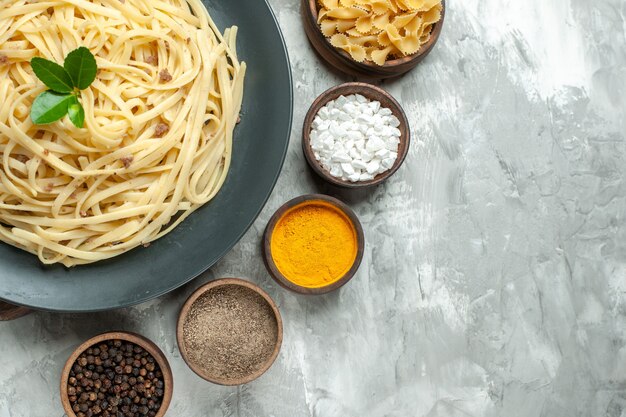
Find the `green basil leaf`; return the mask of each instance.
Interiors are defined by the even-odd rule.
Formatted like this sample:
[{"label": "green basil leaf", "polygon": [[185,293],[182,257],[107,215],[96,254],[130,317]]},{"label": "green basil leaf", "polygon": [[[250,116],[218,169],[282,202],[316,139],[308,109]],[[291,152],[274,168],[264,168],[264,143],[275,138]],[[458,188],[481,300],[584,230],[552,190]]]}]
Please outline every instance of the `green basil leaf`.
[{"label": "green basil leaf", "polygon": [[34,101],[31,110],[31,119],[36,124],[48,124],[59,120],[67,114],[69,105],[75,97],[74,95],[57,93],[52,91],[45,91],[38,96]]},{"label": "green basil leaf", "polygon": [[95,58],[88,48],[84,47],[80,47],[69,53],[65,59],[64,64],[64,68],[69,74],[73,82],[74,86],[81,90],[86,89],[94,81],[97,70],[97,66]]},{"label": "green basil leaf", "polygon": [[73,100],[70,103],[68,107],[68,115],[71,121],[75,126],[79,128],[83,128],[84,124],[85,114],[83,106],[79,102],[76,96],[73,96]]},{"label": "green basil leaf", "polygon": [[36,75],[46,86],[54,91],[61,93],[70,93],[73,89],[73,83],[72,79],[64,67],[61,66],[56,63],[39,57],[35,57],[31,61],[32,68]]}]

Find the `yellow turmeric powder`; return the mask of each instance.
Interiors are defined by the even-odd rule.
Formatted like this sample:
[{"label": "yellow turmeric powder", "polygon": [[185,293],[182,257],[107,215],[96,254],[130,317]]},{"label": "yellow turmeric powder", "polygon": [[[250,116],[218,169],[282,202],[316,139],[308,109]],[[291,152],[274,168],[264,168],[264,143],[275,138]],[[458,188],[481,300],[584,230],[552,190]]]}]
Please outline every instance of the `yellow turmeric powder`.
[{"label": "yellow turmeric powder", "polygon": [[320,200],[305,202],[289,210],[279,219],[271,236],[271,251],[272,257],[279,271],[290,281],[299,286],[310,288],[318,288],[327,286],[341,279],[350,269],[354,263],[357,255],[357,235],[354,226],[351,221],[342,211],[330,204]]}]

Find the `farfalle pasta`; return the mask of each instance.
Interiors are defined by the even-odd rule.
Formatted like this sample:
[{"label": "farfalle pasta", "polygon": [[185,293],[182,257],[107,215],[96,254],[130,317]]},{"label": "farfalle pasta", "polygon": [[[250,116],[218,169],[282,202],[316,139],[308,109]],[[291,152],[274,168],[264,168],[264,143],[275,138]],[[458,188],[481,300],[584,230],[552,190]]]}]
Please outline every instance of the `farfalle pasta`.
[{"label": "farfalle pasta", "polygon": [[371,61],[378,65],[384,65],[389,59],[412,55],[418,52],[422,46],[430,40],[433,25],[441,19],[442,5],[441,0],[319,0],[318,23],[323,34],[335,48],[345,51],[357,62]]}]

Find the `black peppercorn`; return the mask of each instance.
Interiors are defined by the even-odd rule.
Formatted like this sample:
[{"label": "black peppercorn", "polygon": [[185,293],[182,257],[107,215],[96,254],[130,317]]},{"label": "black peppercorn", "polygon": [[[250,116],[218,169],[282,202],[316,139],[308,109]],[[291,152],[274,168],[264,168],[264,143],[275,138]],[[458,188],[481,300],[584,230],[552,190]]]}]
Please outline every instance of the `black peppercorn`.
[{"label": "black peppercorn", "polygon": [[91,347],[81,354],[70,370],[67,392],[72,409],[77,417],[154,417],[159,410],[164,393],[164,383],[160,369],[153,357],[141,347],[132,343],[113,340]]}]

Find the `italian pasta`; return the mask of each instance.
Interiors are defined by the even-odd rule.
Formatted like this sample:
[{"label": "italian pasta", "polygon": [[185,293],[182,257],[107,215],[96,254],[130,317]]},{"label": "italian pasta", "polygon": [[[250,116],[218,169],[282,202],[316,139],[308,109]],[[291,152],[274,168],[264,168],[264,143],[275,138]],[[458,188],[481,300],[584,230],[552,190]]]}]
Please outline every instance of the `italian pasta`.
[{"label": "italian pasta", "polygon": [[[0,240],[35,254],[44,264],[61,263],[67,266],[89,263],[113,257],[164,236],[194,211],[214,197],[224,182],[230,166],[233,131],[239,117],[246,65],[238,60],[235,49],[236,26],[220,33],[200,0],[50,0],[44,1],[0,0],[0,118]],[[46,88],[33,73],[29,60],[38,56],[61,63],[67,52],[84,45],[95,55],[99,71],[92,85],[81,92],[85,115],[85,127],[79,130],[66,119],[47,125],[34,125],[29,116],[32,101]]]},{"label": "italian pasta", "polygon": [[370,61],[382,66],[391,58],[397,58],[417,53],[423,45],[429,41],[433,25],[441,19],[442,4],[440,0],[319,0],[318,23],[323,34],[335,48],[345,51],[357,62]]}]

